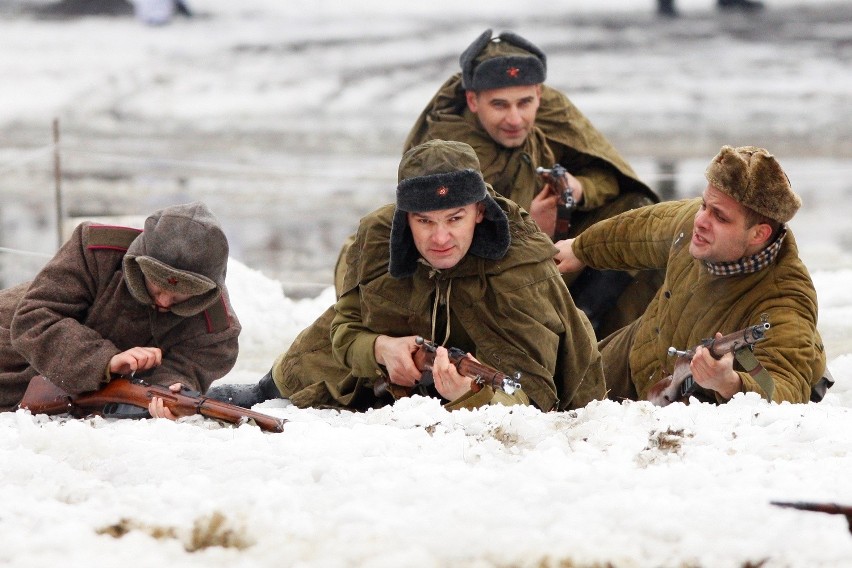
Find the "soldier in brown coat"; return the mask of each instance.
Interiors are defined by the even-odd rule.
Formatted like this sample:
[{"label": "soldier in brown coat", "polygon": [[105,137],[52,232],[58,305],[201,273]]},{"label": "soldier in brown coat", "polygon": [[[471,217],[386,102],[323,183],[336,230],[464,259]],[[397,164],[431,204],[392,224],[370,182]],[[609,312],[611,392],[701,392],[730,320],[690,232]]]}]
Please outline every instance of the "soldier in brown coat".
[{"label": "soldier in brown coat", "polygon": [[[74,394],[98,389],[108,382],[113,374],[132,374],[149,382],[177,389],[180,384],[201,393],[233,367],[237,357],[240,325],[229,302],[225,282],[229,248],[227,240],[215,217],[202,202],[164,208],[147,218],[144,230],[82,222],[64,245],[32,281],[0,292],[0,410],[12,410],[20,401],[31,378],[39,373],[67,392]],[[156,399],[149,409],[153,416],[174,418]]]},{"label": "soldier in brown coat", "polygon": [[[762,148],[724,146],[705,171],[708,183],[702,198],[665,203],[625,213],[594,226],[575,239],[558,242],[560,270],[576,270],[586,265],[612,269],[643,267],[666,267],[666,278],[660,290],[639,320],[599,342],[611,399],[646,399],[653,384],[672,372],[675,359],[667,354],[668,347],[684,350],[697,347],[689,369],[699,387],[698,399],[723,403],[739,392],[757,392],[767,399],[800,403],[820,400],[832,382],[826,367],[826,356],[817,325],[817,295],[807,269],[801,261],[793,234],[786,225],[801,205],[777,159]],[[745,360],[728,353],[717,361],[701,343],[703,339],[734,332],[765,321],[771,324],[764,340],[755,345],[753,357]]]}]

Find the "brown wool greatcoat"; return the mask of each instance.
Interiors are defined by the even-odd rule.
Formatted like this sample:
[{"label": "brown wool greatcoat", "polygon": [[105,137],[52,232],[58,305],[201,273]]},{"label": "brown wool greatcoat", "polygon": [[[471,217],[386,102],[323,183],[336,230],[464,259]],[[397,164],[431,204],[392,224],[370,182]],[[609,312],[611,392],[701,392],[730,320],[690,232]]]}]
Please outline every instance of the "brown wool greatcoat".
[{"label": "brown wool greatcoat", "polygon": [[[90,237],[95,224],[84,222],[76,228],[69,240],[32,281],[0,292],[0,409],[9,410],[19,403],[30,379],[40,373],[68,392],[78,393],[97,389],[105,384],[107,366],[112,356],[135,346],[158,346],[163,352],[162,365],[136,376],[165,387],[177,382],[204,393],[213,381],[225,375],[234,366],[238,351],[238,337],[241,327],[228,299],[223,276],[225,259],[208,259],[217,265],[206,275],[216,282],[222,293],[212,306],[190,317],[181,317],[171,313],[160,313],[133,298],[126,285],[122,268],[126,247],[91,246]],[[210,228],[191,222],[172,242],[185,245],[194,237],[202,242]],[[139,235],[133,242],[139,251],[144,251],[144,233],[136,231]],[[191,254],[205,255],[205,247],[188,247]]]},{"label": "brown wool greatcoat", "polygon": [[[391,204],[363,218],[353,246],[349,249],[344,290],[341,299],[301,334],[273,366],[273,377],[282,395],[298,406],[327,406],[363,409],[389,403],[374,396],[372,386],[383,371],[374,359],[373,344],[378,334],[396,337],[416,335],[432,338],[432,317],[436,286],[449,295],[452,326],[451,339],[468,336],[472,353],[479,361],[510,374],[520,370],[523,395],[541,410],[576,408],[606,395],[599,354],[588,319],[575,306],[552,260],[556,251],[551,242],[515,203],[496,195],[495,200],[508,215],[512,243],[504,258],[491,261],[469,254],[453,268],[431,275],[428,267],[419,263],[413,276],[396,279],[388,274],[389,241],[394,208]],[[478,406],[492,402],[511,402],[482,388],[481,395],[454,402],[449,408]]]},{"label": "brown wool greatcoat", "polygon": [[[709,273],[704,263],[691,257],[689,247],[695,214],[699,210],[701,198],[665,203],[626,213],[592,227],[574,241],[573,250],[581,261],[597,268],[623,269],[666,267],[664,284],[637,323],[634,340],[629,349],[629,371],[640,399],[645,399],[649,389],[659,378],[672,373],[674,358],[667,355],[667,348],[688,349],[719,332],[726,334],[760,323],[764,313],[771,325],[766,339],[755,345],[754,355],[775,381],[774,401],[809,402],[812,387],[824,374],[826,367],[825,351],[817,327],[817,297],[809,273],[799,257],[794,236],[789,228],[775,263],[754,273],[729,276],[715,276]],[[741,378],[746,392],[753,391],[765,395],[753,377],[735,367]]]}]

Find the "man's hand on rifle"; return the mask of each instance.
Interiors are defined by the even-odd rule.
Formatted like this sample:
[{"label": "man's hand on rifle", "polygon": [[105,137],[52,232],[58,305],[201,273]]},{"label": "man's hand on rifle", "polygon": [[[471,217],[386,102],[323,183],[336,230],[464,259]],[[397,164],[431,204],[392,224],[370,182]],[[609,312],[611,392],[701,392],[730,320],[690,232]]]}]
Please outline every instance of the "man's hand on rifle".
[{"label": "man's hand on rifle", "polygon": [[[695,350],[695,354],[690,363],[690,370],[696,383],[703,388],[718,392],[724,399],[729,399],[742,390],[742,382],[738,374],[733,370],[734,356],[732,352],[727,353],[720,359],[715,359],[708,348],[699,345]],[[718,339],[722,337],[721,333],[717,332],[714,338]]]},{"label": "man's hand on rifle", "polygon": [[108,368],[110,373],[122,375],[129,375],[138,371],[144,371],[159,366],[162,362],[162,352],[159,348],[151,347],[134,347],[111,357]]},{"label": "man's hand on rifle", "polygon": [[376,340],[374,346],[374,352],[377,362],[386,368],[390,382],[406,387],[412,387],[420,380],[421,374],[414,362],[412,355],[419,348],[415,341],[415,336],[409,336],[394,338],[380,334]]},{"label": "man's hand on rifle", "polygon": [[[448,350],[444,347],[439,346],[436,350],[432,371],[435,387],[439,394],[445,399],[449,401],[454,401],[469,391],[471,387],[471,379],[460,374],[456,366],[449,360]],[[478,363],[470,354],[466,355]]]},{"label": "man's hand on rifle", "polygon": [[[148,405],[148,411],[152,418],[165,418],[171,420],[176,420],[179,416],[174,415],[170,409],[166,407],[163,398],[154,396],[151,399]],[[179,393],[183,385],[180,383],[175,383],[169,386],[170,392]]]},{"label": "man's hand on rifle", "polygon": [[557,213],[558,195],[550,189],[550,184],[546,184],[543,190],[534,196],[530,206],[530,215],[538,225],[540,229],[552,239],[555,232],[557,217]]},{"label": "man's hand on rifle", "polygon": [[558,251],[554,258],[558,269],[561,273],[576,272],[581,270],[586,266],[576,256],[573,251],[572,246],[574,239],[566,239],[554,243]]}]

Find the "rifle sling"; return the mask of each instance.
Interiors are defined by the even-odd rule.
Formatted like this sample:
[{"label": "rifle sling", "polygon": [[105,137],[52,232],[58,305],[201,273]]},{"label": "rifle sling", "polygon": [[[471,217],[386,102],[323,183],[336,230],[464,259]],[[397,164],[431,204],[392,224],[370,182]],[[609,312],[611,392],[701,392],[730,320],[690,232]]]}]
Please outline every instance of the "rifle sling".
[{"label": "rifle sling", "polygon": [[772,377],[768,372],[756,358],[751,348],[747,346],[735,352],[735,357],[738,362],[749,375],[756,381],[763,391],[766,399],[771,402],[774,394],[775,383]]}]

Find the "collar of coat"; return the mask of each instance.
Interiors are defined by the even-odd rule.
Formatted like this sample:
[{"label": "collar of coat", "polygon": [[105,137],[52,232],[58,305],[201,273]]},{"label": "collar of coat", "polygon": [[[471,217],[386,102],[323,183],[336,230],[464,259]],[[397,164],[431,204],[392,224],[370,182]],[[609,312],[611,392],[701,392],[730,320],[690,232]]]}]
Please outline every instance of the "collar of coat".
[{"label": "collar of coat", "polygon": [[774,262],[780,251],[784,238],[787,233],[786,227],[783,227],[775,241],[764,249],[754,255],[744,257],[736,261],[715,263],[708,262],[704,262],[710,274],[717,276],[729,276],[741,274],[748,274],[757,272],[767,267]]}]

